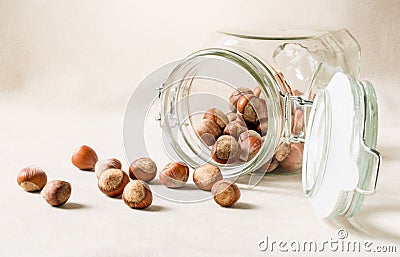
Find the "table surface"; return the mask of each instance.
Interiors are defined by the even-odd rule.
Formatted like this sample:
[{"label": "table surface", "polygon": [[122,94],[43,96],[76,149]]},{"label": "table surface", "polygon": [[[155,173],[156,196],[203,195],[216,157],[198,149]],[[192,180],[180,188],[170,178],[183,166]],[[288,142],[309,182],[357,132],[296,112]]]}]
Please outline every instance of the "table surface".
[{"label": "table surface", "polygon": [[[0,137],[3,168],[1,172],[3,177],[0,198],[0,256],[217,256],[254,256],[272,253],[259,251],[258,244],[261,240],[313,240],[322,242],[331,238],[337,239],[337,230],[342,229],[348,231],[348,240],[371,240],[377,245],[396,245],[400,252],[400,186],[398,148],[398,128],[387,126],[381,128],[379,139],[379,149],[384,157],[377,193],[366,198],[360,213],[353,219],[338,218],[333,220],[322,220],[317,218],[311,205],[302,193],[301,174],[286,176],[267,176],[252,190],[247,185],[248,176],[241,177],[238,182],[242,195],[238,204],[232,208],[221,208],[211,200],[190,204],[174,203],[155,196],[152,206],[145,210],[134,210],[127,207],[120,199],[108,198],[99,191],[94,173],[77,170],[70,162],[70,156],[73,149],[82,144],[90,145],[96,150],[100,158],[115,157],[125,161],[122,168],[127,169],[122,143],[123,110],[117,108],[102,110],[87,108],[55,109],[33,108],[19,104],[2,104]],[[64,179],[72,184],[72,195],[67,204],[58,208],[51,207],[42,199],[39,193],[26,193],[15,183],[18,170],[27,165],[37,165],[46,170],[49,180]]]}]

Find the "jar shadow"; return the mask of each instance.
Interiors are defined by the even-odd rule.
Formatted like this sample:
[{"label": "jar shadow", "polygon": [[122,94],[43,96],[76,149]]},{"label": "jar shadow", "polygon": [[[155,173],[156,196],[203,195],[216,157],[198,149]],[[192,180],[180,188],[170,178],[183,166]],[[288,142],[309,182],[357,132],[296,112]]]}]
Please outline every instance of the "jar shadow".
[{"label": "jar shadow", "polygon": [[400,205],[396,206],[388,206],[374,206],[374,208],[368,208],[361,210],[357,216],[351,218],[343,217],[337,217],[333,219],[327,219],[327,223],[338,228],[345,228],[350,230],[349,232],[362,236],[367,236],[375,238],[383,239],[396,240],[400,241],[400,228],[398,228],[387,226],[384,227],[380,226],[373,221],[374,216],[377,217],[379,216],[381,220],[384,220],[385,214],[396,213],[400,213]]}]

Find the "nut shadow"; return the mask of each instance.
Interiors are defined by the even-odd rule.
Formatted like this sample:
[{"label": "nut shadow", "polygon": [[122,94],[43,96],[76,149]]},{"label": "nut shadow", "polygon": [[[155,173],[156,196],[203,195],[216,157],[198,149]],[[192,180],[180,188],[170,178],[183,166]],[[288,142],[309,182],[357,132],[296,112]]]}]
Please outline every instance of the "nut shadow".
[{"label": "nut shadow", "polygon": [[152,205],[148,207],[147,208],[142,210],[142,211],[149,212],[156,212],[167,211],[168,209],[167,207],[158,205]]},{"label": "nut shadow", "polygon": [[63,205],[57,208],[64,209],[85,209],[89,208],[89,206],[84,204],[73,202],[68,202]]},{"label": "nut shadow", "polygon": [[248,210],[257,209],[257,206],[253,204],[243,202],[239,202],[235,204],[231,207],[229,207],[233,209],[237,209]]}]

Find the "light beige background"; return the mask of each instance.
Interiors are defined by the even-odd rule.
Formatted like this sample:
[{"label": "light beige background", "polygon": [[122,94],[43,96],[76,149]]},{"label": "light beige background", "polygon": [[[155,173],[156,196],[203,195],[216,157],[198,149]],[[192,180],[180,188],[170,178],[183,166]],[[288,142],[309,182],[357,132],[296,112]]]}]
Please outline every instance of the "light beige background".
[{"label": "light beige background", "polygon": [[[337,228],[344,227],[349,230],[351,238],[385,240],[400,247],[400,225],[398,217],[400,210],[399,140],[398,97],[400,78],[398,74],[400,53],[400,1],[391,0],[371,1],[328,0],[314,1],[262,1],[212,0],[192,1],[30,0],[0,0],[0,135],[3,178],[0,199],[0,256],[155,256],[159,255],[212,256],[241,256],[266,255],[257,250],[256,243],[268,234],[278,240],[307,239],[324,240],[335,236]],[[316,218],[311,207],[302,194],[300,176],[266,178],[255,190],[250,191],[243,185],[242,205],[236,209],[220,209],[211,201],[189,206],[170,203],[157,198],[150,212],[133,212],[117,200],[105,198],[98,192],[93,174],[77,172],[69,162],[71,149],[84,142],[95,147],[101,157],[114,156],[123,159],[122,136],[122,119],[125,106],[131,93],[144,76],[162,64],[182,57],[200,48],[212,32],[221,27],[249,26],[268,27],[271,22],[296,24],[300,27],[315,26],[344,27],[350,30],[362,46],[362,78],[373,82],[378,93],[380,108],[380,124],[379,148],[385,159],[377,194],[368,199],[361,215],[354,221],[321,221]],[[68,179],[74,186],[70,204],[64,209],[49,208],[37,194],[26,194],[16,186],[15,178],[19,168],[31,164],[40,165],[48,171],[49,179]]]}]

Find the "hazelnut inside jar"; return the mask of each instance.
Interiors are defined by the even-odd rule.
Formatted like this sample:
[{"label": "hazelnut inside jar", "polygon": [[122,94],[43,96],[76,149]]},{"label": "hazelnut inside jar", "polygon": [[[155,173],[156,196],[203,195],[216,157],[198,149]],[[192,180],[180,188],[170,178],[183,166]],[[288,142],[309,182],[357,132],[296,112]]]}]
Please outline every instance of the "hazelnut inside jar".
[{"label": "hazelnut inside jar", "polygon": [[[299,136],[296,141],[301,141],[301,130],[304,126],[304,118],[297,112],[297,119],[293,119],[297,111],[290,109],[290,116],[286,117],[287,108],[291,107],[291,103],[284,103],[288,96],[283,93],[289,86],[281,82],[282,75],[278,76],[276,71],[271,68],[260,63],[251,56],[244,53],[239,54],[222,49],[203,50],[188,57],[180,64],[176,66],[165,82],[164,92],[161,96],[164,108],[161,112],[164,139],[168,144],[168,148],[174,152],[178,158],[194,168],[198,167],[205,163],[209,163],[219,166],[225,179],[257,171],[268,172],[269,163],[273,163],[276,171],[280,170],[279,161],[275,160],[275,154],[281,142],[293,140],[291,131],[295,131]],[[294,127],[292,120],[299,120],[303,123]],[[284,167],[296,167],[291,172],[299,170],[299,165],[288,165]]]}]

